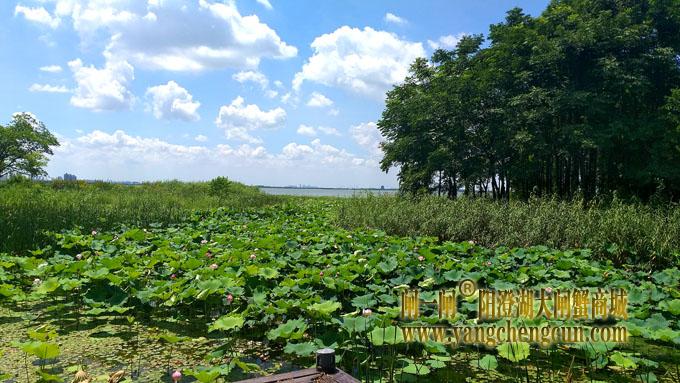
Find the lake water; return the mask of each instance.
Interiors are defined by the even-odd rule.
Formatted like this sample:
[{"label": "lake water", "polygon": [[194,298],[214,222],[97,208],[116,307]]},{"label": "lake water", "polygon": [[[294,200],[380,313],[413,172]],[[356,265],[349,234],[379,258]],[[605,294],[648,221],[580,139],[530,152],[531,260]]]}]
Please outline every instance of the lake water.
[{"label": "lake water", "polygon": [[368,193],[377,194],[393,194],[398,191],[395,189],[348,189],[304,188],[286,188],[264,187],[260,187],[261,191],[268,194],[279,195],[308,196],[322,196],[345,197],[350,197],[354,195],[359,195]]}]

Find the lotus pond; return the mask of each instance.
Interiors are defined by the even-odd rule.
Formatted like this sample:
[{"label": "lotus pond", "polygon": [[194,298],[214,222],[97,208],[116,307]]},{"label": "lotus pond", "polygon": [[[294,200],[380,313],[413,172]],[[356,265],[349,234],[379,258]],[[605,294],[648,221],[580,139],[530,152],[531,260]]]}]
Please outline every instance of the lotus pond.
[{"label": "lotus pond", "polygon": [[[126,370],[126,380],[145,382],[171,381],[170,374],[178,368],[184,374],[181,381],[224,382],[312,366],[314,351],[325,346],[337,349],[339,367],[364,381],[419,381],[486,382],[543,381],[680,382],[680,271],[675,264],[660,270],[642,270],[633,265],[617,266],[593,259],[588,250],[557,251],[544,247],[487,249],[468,242],[441,242],[431,237],[398,237],[376,230],[345,230],[333,224],[333,201],[309,201],[242,211],[223,209],[195,212],[180,223],[168,226],[124,227],[107,232],[90,227],[53,234],[54,245],[25,254],[0,254],[0,382],[70,381],[77,370],[82,368],[103,382],[111,371]],[[406,342],[398,328],[400,290],[407,286],[421,288],[425,299],[434,299],[437,289],[454,287],[461,278],[475,279],[478,285],[496,289],[614,287],[628,290],[628,319],[617,323],[627,326],[630,336],[628,343],[565,344],[546,348],[526,344],[452,347],[438,342]],[[460,301],[453,324],[474,324],[477,307],[475,296]],[[436,309],[423,308],[421,323],[437,323]],[[544,323],[546,319],[535,319],[533,325]]]}]

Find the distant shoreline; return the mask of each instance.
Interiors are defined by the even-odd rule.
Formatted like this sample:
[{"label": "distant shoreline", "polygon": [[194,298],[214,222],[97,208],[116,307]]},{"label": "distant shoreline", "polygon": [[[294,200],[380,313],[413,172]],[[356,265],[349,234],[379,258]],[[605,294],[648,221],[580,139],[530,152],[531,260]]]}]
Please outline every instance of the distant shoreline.
[{"label": "distant shoreline", "polygon": [[379,191],[398,191],[398,188],[378,188],[356,187],[327,187],[305,186],[301,187],[297,186],[280,186],[258,185],[252,185],[259,188],[284,189],[310,189],[333,190],[369,190],[374,191],[372,190]]}]

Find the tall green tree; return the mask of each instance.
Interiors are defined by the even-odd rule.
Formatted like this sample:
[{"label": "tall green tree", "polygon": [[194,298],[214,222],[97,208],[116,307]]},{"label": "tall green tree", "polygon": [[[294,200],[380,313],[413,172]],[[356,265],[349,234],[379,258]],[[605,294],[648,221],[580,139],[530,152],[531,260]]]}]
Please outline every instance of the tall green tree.
[{"label": "tall green tree", "polygon": [[422,59],[416,61],[404,83],[388,92],[385,111],[378,125],[385,138],[383,170],[398,166],[401,189],[411,192],[425,190],[455,197],[457,188],[463,186],[467,194],[484,194],[495,198],[528,197],[533,194],[559,196],[565,198],[581,195],[587,198],[614,193],[646,199],[662,190],[676,199],[680,198],[680,106],[680,0],[553,0],[539,17],[530,17],[517,8],[510,10],[503,22],[492,25],[486,42],[481,36],[467,36],[451,51],[437,50],[428,62]]},{"label": "tall green tree", "polygon": [[16,113],[10,123],[5,126],[0,125],[0,177],[15,175],[23,175],[31,177],[42,176],[47,174],[44,169],[48,161],[47,155],[53,154],[52,147],[59,145],[58,141],[47,129],[44,124],[29,113]]}]

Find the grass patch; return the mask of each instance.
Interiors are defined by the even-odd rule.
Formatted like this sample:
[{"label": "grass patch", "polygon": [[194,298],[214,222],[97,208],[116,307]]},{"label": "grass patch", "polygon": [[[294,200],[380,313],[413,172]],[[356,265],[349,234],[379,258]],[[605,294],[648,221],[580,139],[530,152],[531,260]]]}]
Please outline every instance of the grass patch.
[{"label": "grass patch", "polygon": [[223,207],[239,209],[269,205],[284,201],[286,197],[263,194],[258,188],[230,181],[224,190],[217,190],[209,183],[157,182],[138,185],[126,185],[101,182],[94,183],[57,181],[46,183],[24,181],[0,184],[0,251],[13,252],[37,248],[50,243],[46,231],[57,232],[79,226],[87,231],[111,229],[122,224],[132,226],[166,225],[183,221],[193,210]]},{"label": "grass patch", "polygon": [[471,241],[487,247],[521,247],[543,245],[556,249],[587,248],[592,250],[596,258],[613,260],[616,264],[645,264],[651,267],[670,264],[678,265],[680,258],[680,208],[676,205],[653,206],[637,203],[627,203],[617,200],[607,203],[584,203],[580,201],[562,201],[551,199],[532,199],[527,202],[518,201],[500,202],[482,198],[461,198],[454,200],[436,197],[409,198],[383,195],[369,195],[365,197],[356,197],[340,200],[336,220],[341,225],[348,228],[378,228],[395,235],[412,236],[428,235],[437,237],[441,240]]}]

